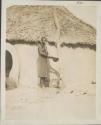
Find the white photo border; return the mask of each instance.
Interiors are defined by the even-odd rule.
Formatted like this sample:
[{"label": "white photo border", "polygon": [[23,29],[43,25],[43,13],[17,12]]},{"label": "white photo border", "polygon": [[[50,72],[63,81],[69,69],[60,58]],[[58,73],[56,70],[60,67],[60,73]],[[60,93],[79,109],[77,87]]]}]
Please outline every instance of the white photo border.
[{"label": "white photo border", "polygon": [[65,123],[64,124],[82,124],[80,123],[87,124],[97,124],[101,123],[101,90],[101,5],[100,1],[84,1],[80,2],[76,1],[43,1],[25,0],[5,0],[7,1],[2,1],[2,13],[1,30],[1,119],[2,125],[4,124],[9,125],[27,125],[32,125],[37,123],[33,123],[33,121],[16,121],[10,120],[12,121],[7,121],[5,117],[6,115],[6,110],[5,87],[5,54],[6,46],[5,42],[6,38],[6,9],[8,6],[17,5],[26,5],[24,4],[31,5],[62,5],[69,4],[67,5],[78,6],[96,6],[97,8],[97,25],[96,23],[97,29],[96,27],[97,32],[96,37],[97,37],[96,42],[96,75],[96,121],[68,121],[68,123],[63,122]]}]

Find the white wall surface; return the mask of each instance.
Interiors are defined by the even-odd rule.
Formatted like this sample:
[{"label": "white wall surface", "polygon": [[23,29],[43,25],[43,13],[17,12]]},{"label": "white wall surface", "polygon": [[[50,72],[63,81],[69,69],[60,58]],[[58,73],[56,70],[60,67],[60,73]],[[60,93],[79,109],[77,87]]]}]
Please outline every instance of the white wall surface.
[{"label": "white wall surface", "polygon": [[90,84],[91,82],[96,80],[96,53],[95,51],[89,49],[85,49],[79,48],[75,49],[64,47],[62,50],[62,54],[61,52],[62,58],[62,68],[63,78],[66,85],[68,86],[68,84],[80,85],[85,84]]},{"label": "white wall surface", "polygon": [[20,63],[20,84],[23,85],[29,84],[30,86],[31,84],[36,85],[37,83],[37,48],[34,46],[21,44],[17,44],[19,45],[16,45],[16,48],[18,52]]},{"label": "white wall surface", "polygon": [[[84,85],[91,84],[91,82],[96,80],[96,52],[92,50],[88,49],[77,48],[75,49],[64,47],[65,48],[61,48],[60,55],[60,62],[54,62],[51,60],[50,59],[51,66],[61,73],[61,76],[66,86],[71,85],[77,86],[80,85]],[[24,45],[16,45],[17,50],[19,55],[20,65],[20,84],[24,84],[25,85],[27,84],[31,85],[35,85],[35,87],[38,83],[37,68],[37,61],[38,53],[37,48],[36,46]],[[51,56],[52,55],[57,57],[57,52],[54,48],[54,51],[51,51],[51,50],[52,48],[50,47],[51,49],[48,48],[49,53],[51,52]]]}]

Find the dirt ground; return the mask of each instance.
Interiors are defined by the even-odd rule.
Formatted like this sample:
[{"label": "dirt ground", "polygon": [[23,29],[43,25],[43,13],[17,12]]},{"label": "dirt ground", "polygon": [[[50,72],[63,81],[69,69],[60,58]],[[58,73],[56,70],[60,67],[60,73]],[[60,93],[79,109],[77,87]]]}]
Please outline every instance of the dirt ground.
[{"label": "dirt ground", "polygon": [[73,85],[67,87],[58,89],[56,88],[42,88],[36,87],[32,85],[25,84],[23,85],[18,87],[18,88],[11,90],[7,90],[6,93],[6,117],[7,120],[30,120],[35,121],[39,123],[46,122],[53,123],[57,122],[59,123],[70,120],[94,120],[96,116],[96,103],[95,84],[89,84],[88,87],[86,85],[81,87],[80,85],[76,87],[77,86],[71,86]]}]

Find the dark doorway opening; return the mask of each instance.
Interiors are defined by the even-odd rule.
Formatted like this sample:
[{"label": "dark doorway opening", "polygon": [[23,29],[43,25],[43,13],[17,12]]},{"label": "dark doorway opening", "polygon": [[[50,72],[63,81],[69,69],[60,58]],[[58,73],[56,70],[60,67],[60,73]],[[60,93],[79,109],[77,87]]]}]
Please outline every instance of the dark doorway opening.
[{"label": "dark doorway opening", "polygon": [[7,50],[6,51],[6,77],[9,77],[9,74],[12,68],[13,62],[11,53]]}]

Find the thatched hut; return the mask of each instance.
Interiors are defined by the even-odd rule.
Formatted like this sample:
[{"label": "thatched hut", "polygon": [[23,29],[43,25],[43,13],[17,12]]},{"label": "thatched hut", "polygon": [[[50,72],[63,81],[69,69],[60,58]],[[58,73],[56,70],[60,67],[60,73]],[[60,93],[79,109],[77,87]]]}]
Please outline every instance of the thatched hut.
[{"label": "thatched hut", "polygon": [[[58,69],[59,69],[62,78],[65,84],[82,82],[85,83],[90,82],[95,79],[95,61],[96,39],[96,30],[91,26],[85,23],[81,20],[77,18],[66,8],[62,6],[49,6],[39,5],[35,6],[27,5],[17,5],[7,8],[7,29],[6,33],[7,35],[7,39],[6,41],[8,45],[13,47],[9,48],[7,47],[8,51],[9,50],[13,48],[15,49],[10,53],[14,56],[13,60],[17,55],[17,59],[19,67],[14,62],[12,68],[15,64],[16,65],[14,69],[15,73],[15,77],[19,78],[19,82],[22,84],[26,84],[32,82],[30,83],[36,84],[37,82],[37,70],[36,66],[37,60],[37,43],[43,36],[47,38],[50,44],[49,50],[51,50],[51,54],[57,54],[58,57],[59,55],[60,60],[58,64],[52,62],[52,65]],[[16,51],[17,54],[14,54],[14,51]],[[12,73],[10,73],[11,78],[12,77]],[[17,83],[18,81],[14,78]],[[11,70],[12,71],[13,67]],[[19,69],[19,74],[18,72]]]}]

